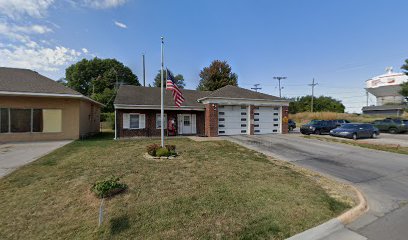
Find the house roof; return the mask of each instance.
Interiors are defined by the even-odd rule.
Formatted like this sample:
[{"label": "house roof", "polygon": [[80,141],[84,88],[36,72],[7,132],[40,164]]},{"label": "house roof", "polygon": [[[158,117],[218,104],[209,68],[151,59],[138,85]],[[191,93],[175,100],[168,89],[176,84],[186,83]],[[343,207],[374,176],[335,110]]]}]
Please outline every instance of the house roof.
[{"label": "house roof", "polygon": [[80,93],[69,88],[57,82],[46,77],[41,75],[34,71],[26,69],[10,68],[0,67],[0,91],[15,92],[45,93],[66,94],[77,95],[81,95]]},{"label": "house roof", "polygon": [[399,110],[408,109],[408,106],[406,105],[384,105],[380,106],[367,106],[362,108],[363,111],[374,111],[395,110]]},{"label": "house roof", "polygon": [[261,100],[275,100],[273,101],[280,100],[285,100],[278,97],[262,93],[257,92],[250,90],[238,87],[236,86],[228,85],[226,86],[221,88],[214,91],[208,95],[200,99],[201,100],[209,98],[222,98],[243,99],[249,99],[254,100],[252,99]]},{"label": "house roof", "polygon": [[[285,100],[283,99],[269,95],[252,91],[234,86],[226,86],[215,91],[203,91],[182,89],[183,97],[186,99],[181,108],[197,108],[204,109],[204,105],[199,101],[209,98],[222,98],[254,100]],[[122,85],[119,89],[114,103],[116,107],[123,106],[141,107],[142,106],[148,108],[153,106],[156,107],[160,107],[160,88],[154,87],[143,87],[131,85]],[[165,90],[164,101],[164,106],[168,108],[174,107],[174,101],[170,90]]]},{"label": "house roof", "polygon": [[0,95],[28,96],[41,96],[43,97],[47,96],[52,97],[68,97],[79,98],[96,103],[102,105],[102,104],[91,99],[72,89],[61,84],[34,71],[27,69],[12,68],[0,67]]},{"label": "house roof", "polygon": [[[116,97],[114,103],[115,105],[150,106],[160,106],[161,102],[160,93],[160,88],[156,87],[145,87],[130,85],[122,85],[119,89]],[[198,102],[197,99],[201,98],[211,93],[207,91],[202,91],[181,89],[183,96],[185,100],[181,107],[196,108],[200,108],[204,109],[204,105]],[[164,107],[174,107],[174,100],[172,95],[171,90],[165,90],[164,99]]]}]

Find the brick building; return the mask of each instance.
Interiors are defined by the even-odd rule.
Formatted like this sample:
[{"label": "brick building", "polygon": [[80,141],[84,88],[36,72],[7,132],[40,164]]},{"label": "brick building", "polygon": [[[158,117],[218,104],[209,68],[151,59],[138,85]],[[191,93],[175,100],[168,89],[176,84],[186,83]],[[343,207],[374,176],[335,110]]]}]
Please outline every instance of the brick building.
[{"label": "brick building", "polygon": [[[215,91],[182,90],[185,101],[180,108],[175,107],[170,90],[165,90],[164,99],[164,118],[166,134],[207,136],[212,137],[225,135],[283,133],[287,133],[288,108],[289,100],[233,86],[226,86]],[[119,88],[114,104],[116,118],[115,129],[115,138],[122,138],[140,136],[160,136],[160,88],[124,85]]]}]

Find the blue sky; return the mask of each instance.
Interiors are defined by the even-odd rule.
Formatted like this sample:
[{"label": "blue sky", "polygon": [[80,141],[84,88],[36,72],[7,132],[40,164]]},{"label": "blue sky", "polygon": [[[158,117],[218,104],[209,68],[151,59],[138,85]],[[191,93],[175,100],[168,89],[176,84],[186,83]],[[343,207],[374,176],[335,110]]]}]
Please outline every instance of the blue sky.
[{"label": "blue sky", "polygon": [[[277,82],[273,76],[287,76],[283,83],[283,96],[292,97],[310,94],[311,90],[308,85],[314,77],[319,84],[315,89],[316,95],[329,95],[343,101],[349,112],[359,112],[365,103],[364,81],[373,76],[382,74],[386,66],[393,66],[397,72],[408,55],[406,40],[408,35],[404,28],[405,18],[408,1],[398,0],[335,0],[235,1],[208,0],[204,1],[178,0],[171,1],[149,0],[0,0],[0,66],[31,68],[54,79],[64,78],[64,68],[85,57],[115,58],[131,68],[142,82],[141,54],[146,53],[147,82],[151,83],[160,65],[160,36],[165,36],[165,64],[176,73],[184,74],[188,88],[194,89],[198,83],[200,70],[215,59],[226,60],[239,77],[238,82],[241,87],[249,88],[257,82],[265,93],[278,95]],[[374,98],[370,97],[370,104],[374,104]]]}]

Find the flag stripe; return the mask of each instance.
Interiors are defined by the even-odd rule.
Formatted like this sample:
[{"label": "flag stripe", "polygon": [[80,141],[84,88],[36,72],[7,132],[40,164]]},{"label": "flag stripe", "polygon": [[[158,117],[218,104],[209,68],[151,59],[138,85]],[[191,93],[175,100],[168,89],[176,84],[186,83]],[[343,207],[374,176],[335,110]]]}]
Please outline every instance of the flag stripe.
[{"label": "flag stripe", "polygon": [[178,87],[175,82],[175,80],[171,72],[168,69],[166,70],[167,72],[166,89],[168,90],[172,90],[172,94],[175,104],[177,107],[181,107],[181,106],[185,99],[184,98],[181,91]]}]

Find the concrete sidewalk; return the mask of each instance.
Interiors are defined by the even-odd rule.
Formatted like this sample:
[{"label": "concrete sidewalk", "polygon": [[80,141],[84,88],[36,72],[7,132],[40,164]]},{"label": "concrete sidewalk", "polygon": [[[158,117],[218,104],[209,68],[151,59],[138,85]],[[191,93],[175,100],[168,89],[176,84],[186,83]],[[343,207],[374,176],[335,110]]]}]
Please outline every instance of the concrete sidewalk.
[{"label": "concrete sidewalk", "polygon": [[36,160],[41,157],[69,143],[73,140],[66,141],[61,141],[39,142],[10,143],[0,144],[0,178],[10,173],[20,167],[26,164]]}]

